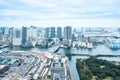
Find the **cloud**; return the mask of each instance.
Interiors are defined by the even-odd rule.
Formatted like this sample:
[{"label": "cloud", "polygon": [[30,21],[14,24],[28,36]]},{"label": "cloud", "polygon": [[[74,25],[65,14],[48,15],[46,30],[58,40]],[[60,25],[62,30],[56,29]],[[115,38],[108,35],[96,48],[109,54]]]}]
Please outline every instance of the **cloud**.
[{"label": "cloud", "polygon": [[[107,22],[108,24],[109,20],[109,19],[113,19],[117,21],[118,22],[120,18],[120,4],[119,6],[120,2],[119,0],[0,0],[0,17],[1,17],[0,21],[3,22],[11,21],[14,25],[14,23],[17,19],[17,22],[22,23],[22,21],[26,22],[26,23],[30,22],[34,24],[35,23],[40,22],[47,23],[47,22],[51,23],[55,22],[54,24],[60,23],[67,24],[68,24],[70,20],[70,24],[75,24],[75,22],[78,22],[82,20],[86,20],[86,24],[90,22],[87,20],[93,20],[93,19],[99,22],[102,22],[100,21],[101,19]],[[90,23],[93,23],[94,25],[94,21]],[[117,23],[115,22],[114,22],[115,24]]]}]

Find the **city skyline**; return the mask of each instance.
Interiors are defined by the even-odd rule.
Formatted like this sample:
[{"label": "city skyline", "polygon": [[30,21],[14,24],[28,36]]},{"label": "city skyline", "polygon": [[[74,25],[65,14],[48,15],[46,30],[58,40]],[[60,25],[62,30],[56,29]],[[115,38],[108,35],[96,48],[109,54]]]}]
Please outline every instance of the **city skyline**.
[{"label": "city skyline", "polygon": [[58,1],[54,0],[51,1],[47,0],[11,0],[13,1],[5,0],[1,0],[0,3],[0,17],[1,17],[0,21],[0,25],[3,26],[11,26],[18,27],[34,25],[37,26],[41,26],[45,27],[52,26],[65,26],[69,25],[75,27],[113,27],[119,27],[120,15],[119,17],[120,13],[119,5],[120,1],[116,0],[108,0],[110,1],[104,0],[97,1],[91,0],[62,0]]},{"label": "city skyline", "polygon": [[94,80],[120,80],[120,7],[120,0],[0,0],[0,58],[0,80]]},{"label": "city skyline", "polygon": [[[83,79],[88,80],[89,73],[89,69],[90,70],[96,71],[94,73],[90,73],[92,76],[96,75],[96,76],[95,80],[96,80],[100,77],[98,75],[94,74],[95,73],[99,74],[102,70],[100,80],[104,79],[108,79],[109,76],[111,80],[113,79],[116,80],[120,79],[120,76],[118,75],[120,62],[120,28],[97,28],[83,27],[79,30],[78,28],[72,28],[71,26],[61,27],[47,27],[45,28],[33,26],[26,27],[24,25],[21,29],[17,27],[0,27],[0,53],[1,57],[0,64],[0,78],[1,80],[6,79],[10,80],[16,78],[16,79],[25,80],[39,80],[43,79],[48,80],[53,80],[57,79],[62,80],[78,80]],[[99,65],[102,66],[105,64],[105,66],[108,66],[108,69],[104,70],[104,69],[99,67],[99,66],[94,69],[95,64],[97,63],[90,62],[91,63],[92,63],[91,69],[87,68],[86,67],[87,71],[85,69],[85,73],[84,73],[84,69],[77,64],[75,63],[79,60],[81,62],[86,61],[84,60],[90,61],[92,60],[86,60],[91,58],[102,59],[99,61],[96,60],[98,64],[99,62],[100,64],[103,59],[103,62]],[[77,71],[82,69],[81,73],[87,77],[85,78]],[[116,69],[112,67],[111,69],[111,66],[114,62],[119,64],[114,64],[116,68]],[[109,61],[109,62],[103,63],[104,61]],[[88,63],[83,65],[88,66]],[[102,74],[102,72],[103,73],[107,73],[107,74]],[[112,64],[107,63],[111,62]],[[112,75],[114,72],[114,76]],[[106,77],[101,77],[104,76],[105,75]],[[110,69],[112,70],[107,70]],[[115,69],[116,71],[113,70]],[[97,71],[99,70],[100,72]]]}]

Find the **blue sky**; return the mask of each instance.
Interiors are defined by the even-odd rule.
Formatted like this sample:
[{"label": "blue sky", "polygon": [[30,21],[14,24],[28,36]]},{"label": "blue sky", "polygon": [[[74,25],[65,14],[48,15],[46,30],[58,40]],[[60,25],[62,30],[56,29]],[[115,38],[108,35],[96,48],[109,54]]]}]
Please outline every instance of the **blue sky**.
[{"label": "blue sky", "polygon": [[23,26],[23,25],[27,26],[31,25],[42,26],[63,26],[70,25],[74,27],[79,27],[83,26],[92,27],[107,27],[112,26],[119,27],[120,23],[120,0],[0,0],[0,25],[3,26]]}]

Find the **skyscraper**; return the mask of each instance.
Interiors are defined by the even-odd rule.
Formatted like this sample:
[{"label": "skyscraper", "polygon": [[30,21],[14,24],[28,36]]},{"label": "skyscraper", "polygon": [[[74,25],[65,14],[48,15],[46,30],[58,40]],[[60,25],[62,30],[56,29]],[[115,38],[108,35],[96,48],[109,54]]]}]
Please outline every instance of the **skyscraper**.
[{"label": "skyscraper", "polygon": [[120,28],[118,28],[118,32],[120,33]]},{"label": "skyscraper", "polygon": [[37,42],[37,28],[33,26],[31,26],[31,27],[27,29],[27,41],[29,44],[30,42],[32,46],[35,46]]},{"label": "skyscraper", "polygon": [[46,28],[45,29],[45,38],[49,38],[49,36],[50,28],[48,27]]},{"label": "skyscraper", "polygon": [[24,46],[27,41],[27,27],[24,27],[23,25],[22,30],[22,43]]},{"label": "skyscraper", "polygon": [[68,26],[64,27],[64,46],[71,47],[71,44],[72,40],[71,42],[72,36],[72,30],[71,26]]},{"label": "skyscraper", "polygon": [[0,34],[4,34],[4,30],[5,28],[4,27],[0,27]]},{"label": "skyscraper", "polygon": [[55,27],[51,27],[51,38],[55,38]]},{"label": "skyscraper", "polygon": [[64,28],[64,39],[71,39],[72,37],[72,31],[71,26],[67,26],[65,27]]},{"label": "skyscraper", "polygon": [[16,38],[20,38],[21,36],[21,31],[17,29],[14,31],[14,37]]},{"label": "skyscraper", "polygon": [[57,27],[57,38],[61,38],[62,36],[62,32],[60,31],[62,31],[61,27]]},{"label": "skyscraper", "polygon": [[13,40],[13,27],[9,29],[9,34],[10,40],[10,44],[12,44]]},{"label": "skyscraper", "polygon": [[22,34],[21,30],[20,30],[16,28],[14,29],[13,30],[13,45],[16,46],[20,46],[21,44],[22,38]]}]

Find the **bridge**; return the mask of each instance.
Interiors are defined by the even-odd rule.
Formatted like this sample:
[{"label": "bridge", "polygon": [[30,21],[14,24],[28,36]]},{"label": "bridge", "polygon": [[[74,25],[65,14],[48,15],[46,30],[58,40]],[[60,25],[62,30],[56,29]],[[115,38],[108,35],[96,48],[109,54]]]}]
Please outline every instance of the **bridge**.
[{"label": "bridge", "polygon": [[53,53],[57,52],[58,51],[60,47],[58,46],[54,46],[56,47],[49,48],[51,49],[50,52]]},{"label": "bridge", "polygon": [[54,46],[52,48],[51,47],[49,52],[51,53],[54,53],[58,51],[62,43],[61,41],[58,45]]}]

